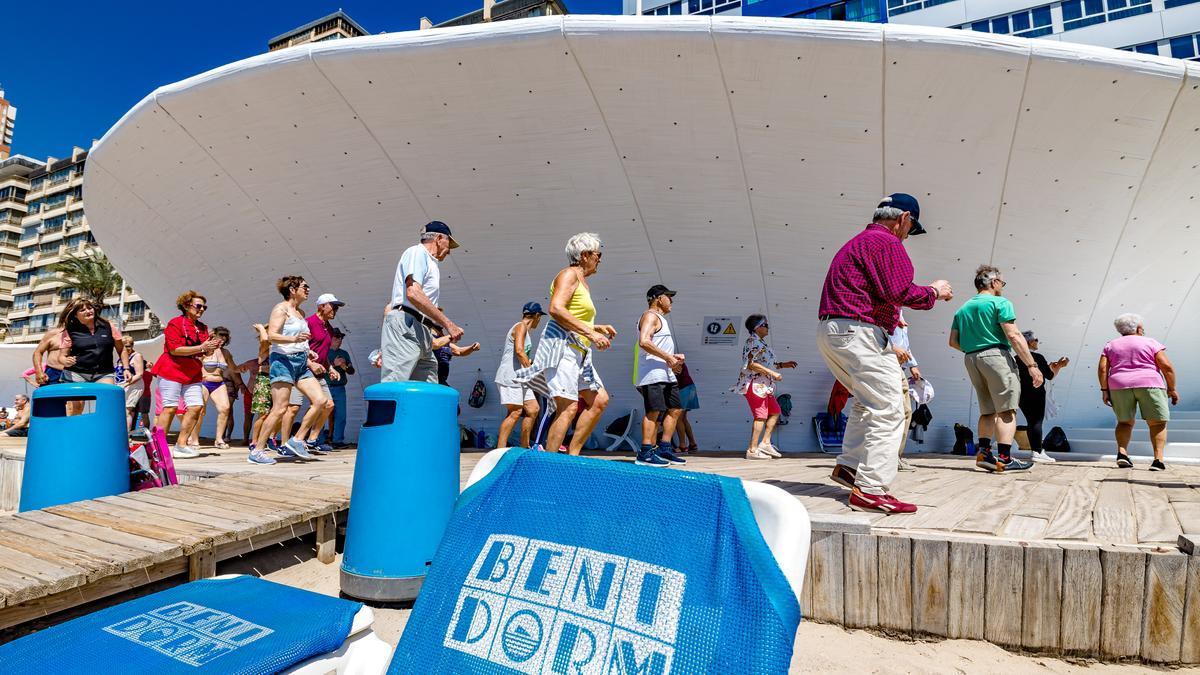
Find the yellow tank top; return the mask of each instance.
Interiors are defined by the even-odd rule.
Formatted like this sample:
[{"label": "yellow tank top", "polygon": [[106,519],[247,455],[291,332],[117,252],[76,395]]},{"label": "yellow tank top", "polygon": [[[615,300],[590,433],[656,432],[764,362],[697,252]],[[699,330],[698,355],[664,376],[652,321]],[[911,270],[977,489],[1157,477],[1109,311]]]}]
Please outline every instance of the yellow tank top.
[{"label": "yellow tank top", "polygon": [[[567,309],[569,313],[589,327],[593,327],[596,314],[596,309],[591,297],[589,288],[581,281],[577,286],[567,304]],[[590,340],[585,337],[577,336],[584,348],[590,346]],[[552,298],[554,293],[554,284],[552,283],[550,290]]]}]

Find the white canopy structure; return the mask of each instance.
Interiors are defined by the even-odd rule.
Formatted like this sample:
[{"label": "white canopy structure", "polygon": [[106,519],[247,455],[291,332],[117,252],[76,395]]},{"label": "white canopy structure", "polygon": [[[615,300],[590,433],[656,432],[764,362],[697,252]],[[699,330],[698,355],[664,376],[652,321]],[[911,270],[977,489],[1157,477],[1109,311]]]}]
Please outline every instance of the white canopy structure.
[{"label": "white canopy structure", "polygon": [[[146,97],[110,130],[89,156],[86,185],[89,218],[102,247],[155,310],[169,319],[177,292],[194,287],[209,297],[208,324],[230,326],[238,359],[253,356],[251,323],[266,320],[279,275],[298,274],[349,303],[338,317],[361,373],[351,379],[351,428],[361,419],[359,390],[378,379],[365,357],[376,346],[397,259],[427,220],[445,220],[463,245],[443,265],[442,306],[484,349],[453,364],[451,383],[465,393],[480,378],[492,393],[482,410],[463,407],[464,422],[499,421],[501,410],[491,382],[506,333],[527,300],[547,301],[549,282],[566,260],[562,246],[577,231],[595,231],[605,240],[603,265],[591,282],[600,320],[623,332],[596,361],[614,399],[604,422],[641,404],[630,382],[635,328],[647,287],[660,282],[680,292],[670,320],[699,387],[701,408],[692,416],[703,448],[744,448],[749,418],[746,402],[733,393],[747,314],[768,313],[776,353],[801,364],[781,384],[796,406],[780,445],[788,451],[815,447],[808,419],[825,405],[832,380],[813,342],[821,284],[836,248],[866,225],[880,196],[901,190],[920,197],[927,234],[907,241],[920,281],[949,278],[958,297],[928,312],[908,311],[914,354],[936,388],[934,445],[945,446],[952,421],[972,423],[976,410],[959,355],[946,345],[952,312],[971,294],[974,267],[988,261],[1004,269],[1021,328],[1037,330],[1046,356],[1073,358],[1053,388],[1066,420],[1094,425],[1112,420],[1096,389],[1094,366],[1117,313],[1134,310],[1145,317],[1147,332],[1167,344],[1190,394],[1199,368],[1200,294],[1194,291],[1200,268],[1200,64],[1070,44],[910,26],[750,18],[567,16],[333,41],[264,54],[161,88]],[[704,344],[710,317],[737,330],[731,345]]]}]

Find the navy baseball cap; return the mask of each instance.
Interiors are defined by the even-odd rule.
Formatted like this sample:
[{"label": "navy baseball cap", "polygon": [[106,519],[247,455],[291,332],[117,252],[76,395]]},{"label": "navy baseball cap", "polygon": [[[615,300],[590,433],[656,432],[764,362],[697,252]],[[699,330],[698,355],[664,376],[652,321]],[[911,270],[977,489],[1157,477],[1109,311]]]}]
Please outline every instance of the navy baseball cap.
[{"label": "navy baseball cap", "polygon": [[665,285],[657,284],[648,289],[646,295],[647,301],[651,301],[662,295],[666,295],[673,298],[677,293],[675,291],[668,289]]},{"label": "navy baseball cap", "polygon": [[879,204],[877,208],[890,206],[910,213],[912,218],[912,226],[909,233],[911,235],[919,235],[927,232],[919,222],[920,210],[919,204],[915,197],[905,193],[895,193],[884,198]]},{"label": "navy baseball cap", "polygon": [[438,221],[432,221],[425,225],[421,233],[423,234],[430,233],[436,233],[446,235],[449,239],[451,249],[458,248],[459,244],[452,235],[449,227],[444,222]]},{"label": "navy baseball cap", "polygon": [[544,315],[546,314],[539,303],[530,301],[524,304],[522,311],[523,315]]}]

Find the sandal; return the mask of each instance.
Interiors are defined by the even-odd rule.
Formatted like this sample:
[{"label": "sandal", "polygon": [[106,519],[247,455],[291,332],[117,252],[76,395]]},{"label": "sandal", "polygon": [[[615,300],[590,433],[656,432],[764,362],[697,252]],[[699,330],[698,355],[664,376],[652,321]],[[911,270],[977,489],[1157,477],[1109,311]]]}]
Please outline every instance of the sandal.
[{"label": "sandal", "polygon": [[214,447],[222,450],[230,448],[230,445],[226,442],[222,440],[214,442]]}]

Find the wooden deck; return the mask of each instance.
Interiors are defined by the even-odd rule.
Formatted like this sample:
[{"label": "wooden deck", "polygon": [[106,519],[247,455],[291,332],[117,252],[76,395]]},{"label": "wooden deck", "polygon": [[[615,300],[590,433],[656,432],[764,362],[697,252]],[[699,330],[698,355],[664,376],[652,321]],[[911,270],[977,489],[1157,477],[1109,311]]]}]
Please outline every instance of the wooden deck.
[{"label": "wooden deck", "polygon": [[[973,538],[995,538],[1014,541],[1059,541],[1154,548],[1173,547],[1181,533],[1200,533],[1200,466],[1172,465],[1167,472],[1149,472],[1143,464],[1134,469],[1118,469],[1109,463],[1069,462],[1035,466],[1032,471],[1005,475],[992,474],[976,468],[971,458],[925,453],[911,458],[918,471],[899,473],[892,489],[896,495],[919,505],[918,513],[899,515],[865,515],[878,533],[914,533]],[[829,480],[835,457],[818,454],[795,455],[772,461],[754,461],[735,456],[702,455],[688,458],[687,470],[718,473],[776,485],[796,496],[812,514],[849,514],[847,490]],[[201,457],[176,461],[182,472],[192,478],[242,472],[350,487],[356,452],[352,449],[330,454],[310,463],[281,462],[271,467],[247,464],[244,449],[208,450]],[[459,479],[463,484],[483,452],[463,452]],[[0,447],[0,475],[5,455],[17,460],[22,449],[11,441]],[[628,452],[594,455],[618,461],[632,461]],[[0,480],[0,510],[7,492]]]},{"label": "wooden deck", "polygon": [[335,529],[349,504],[349,488],[325,483],[306,484],[282,477],[242,475],[221,477],[159,489],[85,501],[0,517],[0,629],[185,572],[192,579],[214,576],[217,562],[285,540],[316,532],[319,560],[333,562]]}]

